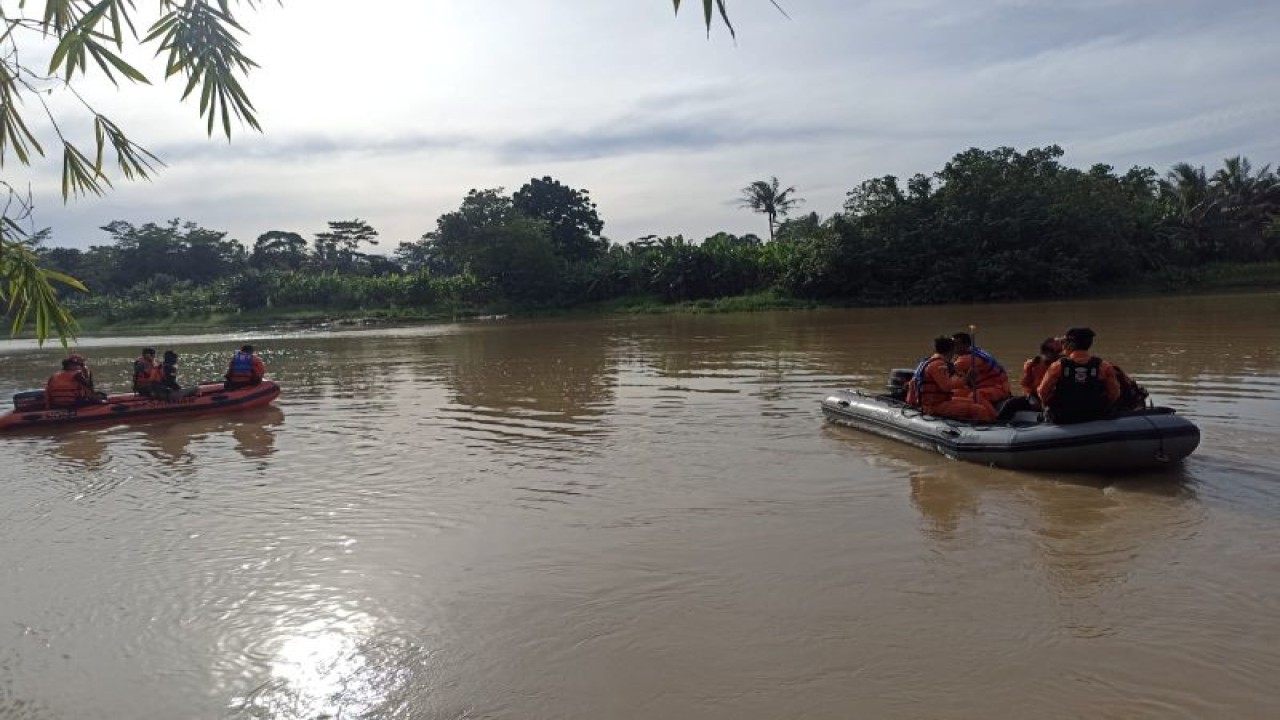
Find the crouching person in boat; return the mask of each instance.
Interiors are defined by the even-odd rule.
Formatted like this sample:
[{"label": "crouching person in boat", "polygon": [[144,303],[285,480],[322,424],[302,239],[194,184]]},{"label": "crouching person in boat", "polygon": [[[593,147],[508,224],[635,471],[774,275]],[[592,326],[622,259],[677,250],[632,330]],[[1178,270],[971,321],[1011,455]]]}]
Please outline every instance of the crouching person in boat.
[{"label": "crouching person in boat", "polygon": [[966,376],[957,374],[953,361],[957,346],[953,339],[945,336],[936,338],[934,342],[934,353],[919,364],[909,385],[907,396],[907,404],[920,409],[926,414],[942,417],[979,422],[992,422],[997,414],[991,405],[979,395],[975,398],[969,390]]},{"label": "crouching person in boat", "polygon": [[45,387],[45,398],[47,409],[61,409],[100,404],[106,401],[94,391],[84,371],[84,367],[73,356],[61,361],[61,370],[50,377]]},{"label": "crouching person in boat", "polygon": [[959,332],[950,336],[955,343],[956,357],[954,361],[955,371],[959,374],[970,378],[970,388],[977,398],[995,407],[1011,396],[1010,381],[1006,371],[995,358],[980,348],[974,346],[972,337],[969,333]]},{"label": "crouching person in boat", "polygon": [[161,368],[155,361],[156,350],[153,348],[144,348],[140,357],[135,360],[133,367],[133,380],[132,387],[134,392],[140,395],[149,396],[156,394],[157,387],[163,379]]},{"label": "crouching person in boat", "polygon": [[255,349],[252,345],[246,344],[241,347],[240,351],[234,354],[230,361],[225,377],[224,389],[229,390],[256,385],[262,382],[265,374],[265,364],[255,353]]},{"label": "crouching person in boat", "polygon": [[1089,353],[1095,334],[1090,328],[1073,328],[1068,330],[1063,341],[1064,356],[1049,366],[1038,388],[1038,394],[1046,410],[1046,419],[1057,424],[1073,424],[1109,418],[1122,393],[1114,365]]},{"label": "crouching person in boat", "polygon": [[166,400],[175,401],[198,394],[199,386],[184,388],[178,383],[177,374],[178,354],[171,350],[166,350],[163,356],[163,362],[161,366],[161,379],[153,395]]}]

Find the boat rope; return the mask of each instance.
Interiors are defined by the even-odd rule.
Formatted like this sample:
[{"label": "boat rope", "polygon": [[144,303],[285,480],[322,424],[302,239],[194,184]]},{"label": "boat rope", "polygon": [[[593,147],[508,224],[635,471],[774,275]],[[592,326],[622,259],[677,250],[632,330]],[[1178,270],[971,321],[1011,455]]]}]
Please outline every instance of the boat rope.
[{"label": "boat rope", "polygon": [[1141,415],[1142,419],[1150,425],[1157,435],[1158,441],[1158,448],[1154,456],[1155,461],[1163,463],[1168,462],[1170,459],[1165,451],[1164,442],[1164,434],[1159,426],[1154,423],[1149,416]]}]

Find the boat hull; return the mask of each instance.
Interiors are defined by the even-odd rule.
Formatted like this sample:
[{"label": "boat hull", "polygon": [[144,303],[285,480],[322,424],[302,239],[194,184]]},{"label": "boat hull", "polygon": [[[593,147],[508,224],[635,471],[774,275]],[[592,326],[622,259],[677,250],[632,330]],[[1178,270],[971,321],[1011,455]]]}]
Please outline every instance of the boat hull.
[{"label": "boat hull", "polygon": [[280,395],[281,388],[273,381],[263,381],[257,385],[226,391],[221,384],[202,385],[197,395],[172,401],[158,399],[132,394],[112,395],[104,404],[65,409],[47,409],[10,412],[0,416],[0,432],[58,428],[100,424],[110,424],[186,417],[251,409],[268,405]]},{"label": "boat hull", "polygon": [[880,435],[943,454],[949,458],[993,466],[1020,470],[1089,471],[1132,470],[1164,466],[1184,459],[1198,447],[1201,432],[1194,424],[1167,408],[1153,408],[1105,420],[1069,425],[1057,425],[1039,421],[1034,413],[1020,413],[1007,424],[978,425],[927,415],[892,398],[849,390],[834,392],[821,402],[827,421]]}]

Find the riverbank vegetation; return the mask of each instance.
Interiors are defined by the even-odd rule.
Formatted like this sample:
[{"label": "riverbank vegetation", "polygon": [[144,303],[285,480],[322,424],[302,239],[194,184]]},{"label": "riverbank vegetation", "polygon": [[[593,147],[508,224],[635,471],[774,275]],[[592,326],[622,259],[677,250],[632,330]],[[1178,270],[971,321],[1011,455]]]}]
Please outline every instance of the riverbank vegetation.
[{"label": "riverbank vegetation", "polygon": [[[1162,176],[1148,167],[1119,173],[1104,164],[1081,170],[1063,165],[1059,146],[1020,151],[967,149],[933,174],[869,179],[848,191],[843,208],[828,216],[813,213],[777,222],[773,241],[721,232],[697,242],[681,236],[642,238],[625,243],[610,242],[590,194],[550,178],[534,179],[510,195],[500,188],[472,190],[417,241],[400,244],[389,257],[369,252],[379,242],[377,230],[359,219],[337,221],[309,240],[289,230],[266,230],[249,248],[219,232],[179,221],[138,226],[117,221],[103,227],[111,241],[82,250],[55,246],[46,231],[28,245],[43,266],[83,281],[89,293],[64,290],[64,301],[90,327],[205,319],[225,323],[348,316],[436,319],[483,314],[544,312],[583,308],[630,312],[807,307],[817,304],[880,305],[1024,300],[1137,292],[1280,287],[1280,181],[1268,166],[1255,170],[1244,157],[1230,158],[1215,172],[1179,163]],[[743,193],[777,187],[777,180],[750,184]],[[788,187],[784,211],[799,200]]]}]

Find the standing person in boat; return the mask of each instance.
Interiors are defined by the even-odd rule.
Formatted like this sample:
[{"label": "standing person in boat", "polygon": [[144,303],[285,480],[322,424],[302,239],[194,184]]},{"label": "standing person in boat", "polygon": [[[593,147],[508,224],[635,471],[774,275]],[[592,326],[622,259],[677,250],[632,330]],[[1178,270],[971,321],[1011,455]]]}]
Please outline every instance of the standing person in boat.
[{"label": "standing person in boat", "polygon": [[225,377],[224,389],[228,390],[260,384],[265,374],[265,364],[255,353],[254,345],[246,344],[231,358]]},{"label": "standing person in boat", "polygon": [[140,357],[134,361],[132,390],[139,395],[151,396],[162,379],[162,371],[155,359],[156,352],[155,348],[144,348]]},{"label": "standing person in boat", "polygon": [[1062,356],[1062,342],[1057,338],[1047,338],[1041,343],[1038,355],[1027,360],[1023,365],[1023,373],[1020,383],[1029,408],[1039,410],[1043,408],[1039,395],[1039,386],[1050,366]]},{"label": "standing person in boat", "polygon": [[1010,381],[1006,371],[995,358],[980,348],[974,346],[972,337],[969,333],[959,332],[951,336],[955,342],[956,350],[955,368],[956,372],[968,378],[974,398],[986,401],[994,407],[1011,396]]},{"label": "standing person in boat", "polygon": [[1049,366],[1038,388],[1038,393],[1046,409],[1046,419],[1057,424],[1072,424],[1108,418],[1115,404],[1120,397],[1121,391],[1114,365],[1089,353],[1096,333],[1088,328],[1072,328],[1067,331],[1063,342],[1064,356]]},{"label": "standing person in boat", "polygon": [[61,370],[50,377],[45,388],[45,397],[46,407],[50,409],[60,409],[99,404],[106,402],[89,385],[83,372],[84,367],[71,356],[61,362]]},{"label": "standing person in boat", "polygon": [[926,414],[942,417],[979,422],[992,422],[996,416],[994,408],[980,396],[976,400],[968,389],[966,378],[957,374],[953,361],[956,351],[956,343],[952,338],[941,336],[934,340],[934,353],[919,364],[914,373],[908,389],[907,403],[922,410]]},{"label": "standing person in boat", "polygon": [[178,354],[171,350],[166,350],[163,356],[163,362],[161,366],[161,380],[156,391],[156,395],[172,401],[192,396],[198,393],[199,387],[195,386],[184,388],[178,383],[177,374]]}]

